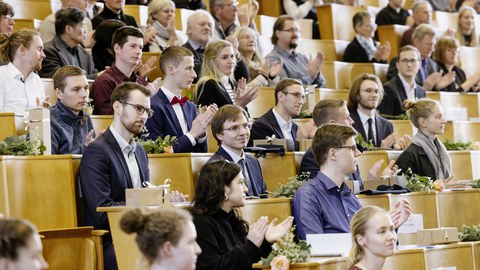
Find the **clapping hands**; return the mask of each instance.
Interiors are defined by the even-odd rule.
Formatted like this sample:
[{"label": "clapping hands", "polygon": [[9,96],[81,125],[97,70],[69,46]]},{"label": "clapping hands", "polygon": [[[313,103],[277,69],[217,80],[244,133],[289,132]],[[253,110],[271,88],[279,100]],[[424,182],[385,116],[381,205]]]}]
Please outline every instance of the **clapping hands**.
[{"label": "clapping hands", "polygon": [[290,229],[292,225],[293,221],[293,217],[290,216],[280,223],[276,224],[278,220],[276,217],[269,225],[267,216],[263,216],[258,219],[255,223],[251,224],[247,238],[249,240],[253,243],[258,247],[260,247],[264,239],[268,241],[269,243],[273,243],[281,239]]}]

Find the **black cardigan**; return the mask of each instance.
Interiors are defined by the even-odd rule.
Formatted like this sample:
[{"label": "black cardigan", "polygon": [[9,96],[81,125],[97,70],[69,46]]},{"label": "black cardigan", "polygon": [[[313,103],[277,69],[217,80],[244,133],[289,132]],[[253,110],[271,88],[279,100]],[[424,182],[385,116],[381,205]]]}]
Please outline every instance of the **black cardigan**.
[{"label": "black cardigan", "polygon": [[421,176],[429,176],[432,180],[436,180],[435,171],[433,166],[425,152],[423,148],[415,144],[411,144],[407,149],[403,151],[396,161],[396,163],[400,169],[404,172],[406,172],[408,168],[411,168],[412,172],[417,174]]}]

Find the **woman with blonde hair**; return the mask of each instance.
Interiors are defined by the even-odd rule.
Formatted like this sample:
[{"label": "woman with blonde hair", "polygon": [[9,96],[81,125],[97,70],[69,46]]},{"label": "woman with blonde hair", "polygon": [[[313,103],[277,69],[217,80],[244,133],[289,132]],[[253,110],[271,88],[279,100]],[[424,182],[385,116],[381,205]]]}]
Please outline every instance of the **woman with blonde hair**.
[{"label": "woman with blonde hair", "polygon": [[167,269],[172,270],[195,270],[197,257],[202,252],[196,241],[197,233],[190,214],[185,210],[177,208],[161,208],[156,210],[145,210],[135,209],[128,212],[121,218],[120,225],[123,231],[129,234],[136,233],[135,241],[143,255],[148,262],[150,269],[155,270]]},{"label": "woman with blonde hair", "polygon": [[148,5],[148,22],[158,33],[154,36],[154,41],[150,44],[149,49],[150,52],[161,52],[170,46],[174,45],[181,46],[187,41],[186,36],[181,31],[177,31],[175,27],[175,3],[170,0],[152,0]]},{"label": "woman with blonde hair", "polygon": [[411,138],[411,144],[397,159],[396,164],[405,172],[410,168],[412,172],[423,176],[427,176],[434,180],[443,180],[447,183],[451,178],[452,169],[451,164],[451,160],[443,143],[436,136],[444,134],[446,121],[441,105],[437,101],[430,99],[421,99],[417,101],[412,101],[407,99],[403,102],[403,106],[409,117],[412,123],[419,131]]},{"label": "woman with blonde hair", "polygon": [[232,44],[230,42],[222,40],[218,40],[209,43],[206,47],[202,67],[202,75],[196,85],[195,94],[196,92],[196,104],[206,106],[215,103],[219,108],[227,104],[235,104],[245,108],[251,101],[257,97],[259,89],[257,86],[251,87],[247,86],[246,79],[242,77],[237,83],[233,76],[237,61]]},{"label": "woman with blonde hair", "polygon": [[382,208],[375,206],[366,206],[358,211],[353,217],[350,224],[352,239],[352,247],[348,258],[349,270],[380,270],[383,268],[386,258],[393,255],[395,251],[397,236],[394,229],[394,226],[389,214]]},{"label": "woman with blonde hair", "polygon": [[238,27],[233,35],[238,41],[238,50],[240,53],[244,62],[248,67],[249,76],[251,79],[248,85],[269,86],[275,86],[278,82],[280,78],[278,75],[282,69],[283,63],[280,58],[273,59],[275,58],[263,59],[260,53],[257,42],[258,40],[258,35],[252,28],[246,27]]},{"label": "woman with blonde hair", "polygon": [[476,11],[472,7],[468,6],[463,6],[459,11],[458,16],[457,29],[455,34],[455,38],[460,42],[460,46],[464,46],[475,47],[479,46],[479,39],[478,35],[476,31],[475,21]]}]

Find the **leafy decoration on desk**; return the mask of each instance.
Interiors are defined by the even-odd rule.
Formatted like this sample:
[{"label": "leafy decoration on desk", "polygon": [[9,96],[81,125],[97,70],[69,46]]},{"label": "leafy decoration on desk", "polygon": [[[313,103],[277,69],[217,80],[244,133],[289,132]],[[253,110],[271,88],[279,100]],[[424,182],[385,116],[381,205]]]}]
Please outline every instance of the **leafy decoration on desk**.
[{"label": "leafy decoration on desk", "polygon": [[293,117],[296,118],[312,118],[312,112],[311,112],[306,109],[302,109],[299,114],[300,115]]},{"label": "leafy decoration on desk", "polygon": [[166,135],[164,138],[160,137],[154,140],[149,139],[149,135],[148,130],[144,127],[141,137],[136,139],[137,143],[139,143],[145,150],[147,154],[156,154],[169,153],[173,153],[173,144],[178,143],[178,138],[175,136]]},{"label": "leafy decoration on desk", "polygon": [[366,149],[371,149],[375,148],[374,143],[373,145],[373,140],[366,141],[360,133],[359,132],[356,138],[356,144],[361,146],[361,148]]},{"label": "leafy decoration on desk", "polygon": [[30,130],[29,133],[30,134],[28,140],[26,135],[24,136],[16,136],[16,135],[5,138],[3,141],[0,141],[0,155],[28,156],[33,156],[42,155],[46,149],[45,144],[44,146],[43,141],[38,138],[38,132]]},{"label": "leafy decoration on desk", "polygon": [[308,172],[302,172],[301,174],[289,177],[288,182],[280,186],[273,192],[269,194],[269,197],[274,198],[284,197],[287,198],[293,198],[293,197],[295,193],[304,183],[310,179],[310,173]]},{"label": "leafy decoration on desk", "polygon": [[381,114],[379,115],[387,119],[392,120],[408,120],[410,119],[408,115],[407,114],[393,115],[385,114]]},{"label": "leafy decoration on desk", "polygon": [[446,139],[443,143],[445,146],[447,150],[474,150],[474,147],[471,141],[463,142],[459,141],[451,140]]},{"label": "leafy decoration on desk", "polygon": [[461,242],[474,241],[480,241],[480,224],[476,225],[469,226],[464,224],[465,225],[462,225],[460,232],[459,239]]},{"label": "leafy decoration on desk", "polygon": [[412,172],[411,168],[407,168],[409,169],[405,172],[403,174],[405,178],[406,184],[406,188],[411,191],[414,192],[430,192],[434,190],[434,188],[433,181],[429,178],[431,177],[421,176]]},{"label": "leafy decoration on desk", "polygon": [[262,265],[270,265],[270,262],[278,255],[282,255],[286,257],[290,263],[299,263],[308,262],[311,255],[311,245],[305,241],[300,239],[297,244],[294,240],[294,235],[295,226],[292,227],[289,232],[287,232],[281,240],[272,245],[272,250],[268,257],[261,259]]}]

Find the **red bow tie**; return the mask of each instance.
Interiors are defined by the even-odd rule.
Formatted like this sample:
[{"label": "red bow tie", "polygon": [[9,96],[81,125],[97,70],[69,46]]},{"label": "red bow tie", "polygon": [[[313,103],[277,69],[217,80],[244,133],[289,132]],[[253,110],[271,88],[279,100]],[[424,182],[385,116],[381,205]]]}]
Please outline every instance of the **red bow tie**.
[{"label": "red bow tie", "polygon": [[188,98],[186,97],[178,98],[177,96],[173,96],[175,97],[171,100],[171,105],[174,105],[178,103],[179,104],[182,106],[187,102]]}]

